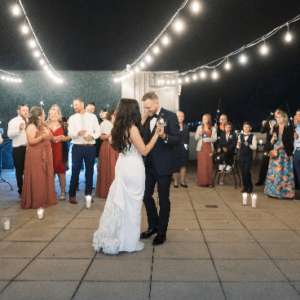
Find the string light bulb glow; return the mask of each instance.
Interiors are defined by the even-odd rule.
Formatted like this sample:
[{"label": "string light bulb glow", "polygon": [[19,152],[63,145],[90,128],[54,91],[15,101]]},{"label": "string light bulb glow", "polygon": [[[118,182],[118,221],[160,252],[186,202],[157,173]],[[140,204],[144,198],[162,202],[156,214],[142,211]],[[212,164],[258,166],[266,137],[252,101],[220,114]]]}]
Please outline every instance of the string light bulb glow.
[{"label": "string light bulb glow", "polygon": [[180,77],[178,80],[179,85],[180,84],[182,83],[182,79]]},{"label": "string light bulb glow", "polygon": [[39,51],[35,51],[34,54],[35,57],[40,57],[40,52]]},{"label": "string light bulb glow", "polygon": [[165,35],[162,40],[162,41],[164,45],[168,45],[169,43],[169,37],[166,35]]},{"label": "string light bulb glow", "polygon": [[36,46],[36,41],[33,39],[32,38],[29,42],[29,44],[31,48],[35,48]]},{"label": "string light bulb glow", "polygon": [[147,54],[145,58],[147,62],[151,62],[152,61],[152,57],[148,54],[148,56]]},{"label": "string light bulb glow", "polygon": [[200,6],[199,2],[196,1],[192,3],[192,9],[194,12],[198,12],[200,10]]},{"label": "string light bulb glow", "polygon": [[170,83],[170,80],[167,80],[167,84],[170,85],[171,81]]},{"label": "string light bulb glow", "polygon": [[219,75],[217,71],[215,69],[212,73],[212,77],[214,80],[218,79]]},{"label": "string light bulb glow", "polygon": [[185,79],[185,82],[189,82],[189,78],[187,76]]},{"label": "string light bulb glow", "polygon": [[240,63],[242,64],[246,64],[247,60],[247,58],[243,53],[239,58]]},{"label": "string light bulb glow", "polygon": [[22,27],[22,31],[24,34],[28,34],[29,30],[28,26],[27,25],[23,25]]},{"label": "string light bulb glow", "polygon": [[285,36],[285,40],[288,42],[290,42],[292,40],[292,36],[289,31],[290,30],[288,30]]},{"label": "string light bulb glow", "polygon": [[266,55],[267,54],[269,49],[268,48],[265,44],[265,40],[264,43],[261,47],[260,50],[261,54]]},{"label": "string light bulb glow", "polygon": [[194,81],[195,79],[196,81],[197,77],[194,73],[193,78]]},{"label": "string light bulb glow", "polygon": [[175,24],[175,29],[179,32],[183,30],[183,22],[182,21],[178,19],[175,23],[174,26]]},{"label": "string light bulb glow", "polygon": [[207,76],[206,72],[204,70],[200,72],[200,77],[203,79],[205,79]]},{"label": "string light bulb glow", "polygon": [[143,61],[140,63],[140,67],[143,68],[145,67],[145,63]]},{"label": "string light bulb glow", "polygon": [[13,6],[13,10],[12,10],[14,15],[16,16],[20,15],[20,9],[19,4],[18,6],[17,4]]},{"label": "string light bulb glow", "polygon": [[44,65],[45,63],[44,59],[41,59],[40,62],[41,65]]},{"label": "string light bulb glow", "polygon": [[226,70],[230,70],[231,69],[231,65],[228,60],[225,64],[225,68]]},{"label": "string light bulb glow", "polygon": [[135,72],[137,73],[141,70],[140,69],[137,65],[135,68]]},{"label": "string light bulb glow", "polygon": [[160,52],[159,47],[157,46],[155,46],[153,50],[154,53],[157,54]]}]

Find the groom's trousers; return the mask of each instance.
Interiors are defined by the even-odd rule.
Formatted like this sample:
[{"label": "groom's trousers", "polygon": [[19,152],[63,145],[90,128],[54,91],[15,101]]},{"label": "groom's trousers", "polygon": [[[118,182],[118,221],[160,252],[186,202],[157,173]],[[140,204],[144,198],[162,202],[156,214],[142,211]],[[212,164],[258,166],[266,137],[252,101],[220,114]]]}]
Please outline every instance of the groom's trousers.
[{"label": "groom's trousers", "polygon": [[[170,186],[171,182],[172,174],[163,176],[158,175],[152,162],[146,164],[146,179],[145,186],[144,203],[146,208],[148,220],[149,228],[158,227],[158,234],[166,234],[167,229],[169,220],[170,212],[170,198],[169,200],[170,192]],[[157,183],[160,210],[158,216],[157,208],[153,196],[155,185]]]}]

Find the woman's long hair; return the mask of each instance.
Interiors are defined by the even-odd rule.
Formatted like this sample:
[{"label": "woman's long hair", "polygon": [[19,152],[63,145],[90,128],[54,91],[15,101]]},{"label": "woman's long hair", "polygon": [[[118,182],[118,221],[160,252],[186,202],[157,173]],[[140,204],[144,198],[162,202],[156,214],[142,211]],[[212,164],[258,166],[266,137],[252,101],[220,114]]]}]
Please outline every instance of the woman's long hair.
[{"label": "woman's long hair", "polygon": [[[289,119],[287,113],[285,111],[281,110],[278,109],[277,112],[278,110],[277,114],[281,115],[284,119],[284,126],[287,127],[288,125]],[[279,125],[277,121],[277,124],[274,126],[276,127],[280,126]]]},{"label": "woman's long hair", "polygon": [[127,146],[131,147],[130,136],[130,129],[133,125],[137,127],[140,133],[142,128],[141,123],[141,116],[138,103],[136,99],[130,99],[122,98],[119,102],[117,108],[115,121],[114,126],[111,133],[112,137],[112,146],[117,152],[121,153],[125,153]]},{"label": "woman's long hair", "polygon": [[208,124],[208,129],[211,130],[212,124],[212,119],[210,114],[204,114],[202,120],[202,122],[201,126],[203,131],[204,129],[204,127],[203,118],[206,117],[208,118],[208,122],[207,126]]},{"label": "woman's long hair", "polygon": [[29,113],[29,117],[27,125],[28,128],[28,125],[33,124],[38,128],[39,128],[39,118],[37,117],[42,116],[42,115],[44,111],[43,108],[34,106],[34,107],[31,108]]}]

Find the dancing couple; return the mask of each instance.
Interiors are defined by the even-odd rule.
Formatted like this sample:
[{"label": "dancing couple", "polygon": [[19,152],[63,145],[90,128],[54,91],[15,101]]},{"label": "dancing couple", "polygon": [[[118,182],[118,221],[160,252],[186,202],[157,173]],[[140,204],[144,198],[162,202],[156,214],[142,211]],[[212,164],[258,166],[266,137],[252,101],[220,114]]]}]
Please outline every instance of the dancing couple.
[{"label": "dancing couple", "polygon": [[[170,188],[172,173],[179,171],[173,169],[176,165],[176,149],[180,144],[179,124],[176,114],[161,107],[157,96],[153,91],[144,95],[142,100],[145,113],[142,118],[137,100],[131,99],[121,99],[118,104],[114,126],[112,130],[112,147],[120,154],[116,164],[115,173],[115,179],[111,186],[102,215],[100,219],[99,228],[94,234],[93,246],[96,251],[102,250],[105,254],[117,254],[122,251],[128,252],[141,251],[145,245],[139,240],[148,238],[156,234],[152,245],[160,245],[165,242],[170,212]],[[141,211],[143,199],[147,211],[148,221],[148,229],[140,234],[141,220]],[[156,182],[157,184],[160,210],[158,214],[153,195]]]}]

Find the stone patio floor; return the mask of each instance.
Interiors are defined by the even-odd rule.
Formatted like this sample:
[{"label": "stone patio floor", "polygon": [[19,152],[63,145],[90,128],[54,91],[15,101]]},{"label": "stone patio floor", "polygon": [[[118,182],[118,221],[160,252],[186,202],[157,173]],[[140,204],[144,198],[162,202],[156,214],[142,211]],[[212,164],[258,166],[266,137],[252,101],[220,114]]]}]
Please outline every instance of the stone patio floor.
[{"label": "stone patio floor", "polygon": [[[92,247],[93,234],[97,227],[106,199],[95,198],[91,209],[85,209],[84,188],[84,172],[81,172],[78,205],[72,205],[65,201],[59,201],[58,205],[45,210],[44,220],[37,220],[36,210],[21,210],[13,170],[3,170],[3,177],[13,185],[13,192],[6,183],[0,183],[0,218],[11,217],[11,230],[7,231],[0,230],[0,299],[77,299],[202,299],[236,299],[240,300],[257,299],[300,299],[300,202],[289,200],[277,200],[264,197],[263,187],[255,187],[255,191],[258,195],[258,209],[252,209],[249,196],[247,206],[242,205],[241,187],[235,190],[232,175],[227,175],[224,186],[217,185],[213,188],[201,188],[196,185],[196,162],[189,162],[187,177],[188,189],[171,187],[171,214],[166,244],[154,248],[151,243],[153,238],[145,241],[145,248],[142,252],[112,256],[96,253]],[[146,212],[143,206],[142,223],[142,231],[147,228]],[[256,182],[259,168],[259,163],[252,170],[253,182]],[[69,171],[67,177],[67,190],[70,177]],[[210,208],[205,205],[216,205],[218,208]],[[57,179],[56,190],[60,191]]]}]

